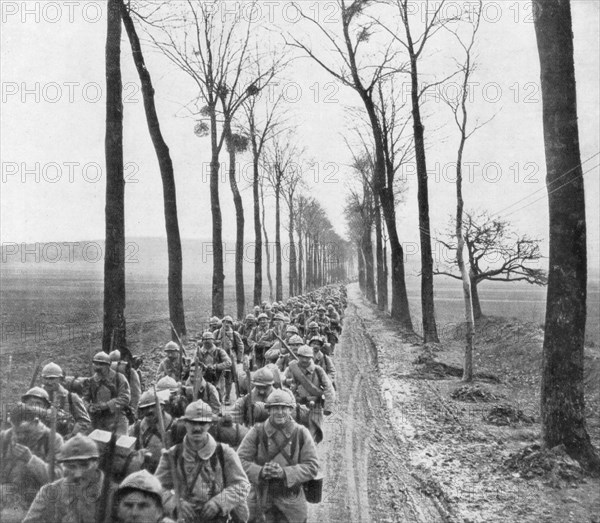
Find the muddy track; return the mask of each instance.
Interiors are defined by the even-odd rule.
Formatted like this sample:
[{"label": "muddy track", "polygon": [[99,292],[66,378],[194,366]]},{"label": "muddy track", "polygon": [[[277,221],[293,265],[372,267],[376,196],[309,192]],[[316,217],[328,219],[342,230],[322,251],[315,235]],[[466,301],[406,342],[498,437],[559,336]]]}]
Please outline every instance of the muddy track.
[{"label": "muddy track", "polygon": [[338,400],[337,411],[325,421],[325,439],[318,448],[326,478],[322,504],[310,506],[309,522],[349,522],[353,523],[382,522],[412,522],[433,523],[447,520],[444,509],[434,500],[421,492],[419,483],[404,464],[407,460],[406,452],[390,424],[388,412],[380,392],[377,364],[377,350],[366,333],[363,320],[359,315],[360,298],[354,285],[349,290],[349,303],[344,320],[344,330],[334,358],[337,372]]}]

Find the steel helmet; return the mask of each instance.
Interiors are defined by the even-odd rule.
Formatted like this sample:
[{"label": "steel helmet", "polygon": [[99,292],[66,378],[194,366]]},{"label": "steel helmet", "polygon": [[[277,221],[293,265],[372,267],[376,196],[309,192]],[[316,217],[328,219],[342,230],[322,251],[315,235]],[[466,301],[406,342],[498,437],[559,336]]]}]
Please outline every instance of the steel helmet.
[{"label": "steel helmet", "polygon": [[209,319],[209,324],[219,323],[220,321],[218,317],[214,316]]},{"label": "steel helmet", "polygon": [[317,311],[321,311],[325,312],[326,310],[326,308],[324,306],[320,305],[317,309]]},{"label": "steel helmet", "polygon": [[308,304],[304,304],[303,309],[303,310],[308,311],[310,310],[310,305]]},{"label": "steel helmet", "polygon": [[279,358],[280,354],[280,350],[276,347],[273,347],[269,349],[264,353],[264,358],[269,361],[275,361]]},{"label": "steel helmet", "polygon": [[288,327],[286,329],[286,333],[290,333],[291,332],[295,334],[298,334],[298,330],[296,326],[294,325],[288,325]]},{"label": "steel helmet", "polygon": [[269,317],[269,316],[263,312],[264,313],[259,314],[257,319],[259,320],[263,319],[267,319],[268,321]]},{"label": "steel helmet", "polygon": [[56,378],[54,377],[63,378],[63,372],[60,366],[54,363],[49,363],[44,366],[41,372],[42,378]]},{"label": "steel helmet", "polygon": [[168,376],[165,376],[159,380],[156,384],[156,387],[157,391],[172,390],[176,389],[178,388],[178,384],[172,377]]},{"label": "steel helmet", "polygon": [[233,318],[229,315],[227,315],[223,317],[221,321],[224,322],[229,322],[233,324],[234,322]]},{"label": "steel helmet", "polygon": [[[141,396],[139,401],[138,408],[144,408],[156,405],[156,399],[153,390],[146,390]],[[159,400],[160,404],[165,404],[165,399],[159,396]],[[158,388],[157,390],[157,396],[158,394]]]},{"label": "steel helmet", "polygon": [[309,341],[309,343],[315,342],[319,342],[323,347],[324,341],[321,336],[313,336]]},{"label": "steel helmet", "polygon": [[21,399],[24,403],[28,398],[37,398],[42,400],[46,402],[49,407],[50,405],[50,398],[48,392],[44,389],[40,387],[33,387],[22,396]]},{"label": "steel helmet", "polygon": [[62,462],[67,461],[79,460],[98,459],[99,457],[99,452],[98,447],[95,441],[87,436],[77,434],[65,443],[57,456],[57,460]]},{"label": "steel helmet", "polygon": [[94,356],[92,361],[95,363],[106,364],[110,365],[111,361],[110,357],[109,356],[106,352],[101,351],[97,353]]},{"label": "steel helmet", "polygon": [[295,408],[296,404],[295,398],[293,394],[289,389],[275,389],[268,397],[265,406],[268,408],[276,406],[283,406]]},{"label": "steel helmet", "polygon": [[308,328],[311,329],[315,328],[319,328],[319,326],[317,322],[313,321],[309,323]]},{"label": "steel helmet", "polygon": [[121,360],[121,354],[119,350],[115,350],[109,353],[109,357],[112,362],[117,362]]},{"label": "steel helmet", "polygon": [[273,385],[274,383],[274,377],[272,372],[264,367],[254,372],[253,377],[252,375],[251,381],[252,385],[264,386]]},{"label": "steel helmet", "polygon": [[302,345],[304,344],[304,340],[298,335],[292,335],[288,341],[288,345]]},{"label": "steel helmet", "polygon": [[182,418],[183,420],[195,422],[213,422],[213,415],[210,406],[201,400],[196,401],[191,403],[186,407],[184,416]]},{"label": "steel helmet", "polygon": [[211,339],[209,340],[214,340],[214,336],[212,332],[210,331],[205,331],[202,335],[202,340],[206,340]]},{"label": "steel helmet", "polygon": [[312,348],[306,345],[303,345],[298,349],[297,354],[299,356],[314,358],[314,352]]},{"label": "steel helmet", "polygon": [[165,345],[164,350],[165,352],[178,351],[179,351],[179,347],[178,344],[173,341],[170,341]]},{"label": "steel helmet", "polygon": [[277,321],[285,321],[285,319],[286,319],[284,315],[280,313],[275,314],[275,315],[273,319]]},{"label": "steel helmet", "polygon": [[162,507],[162,487],[158,478],[146,470],[143,469],[133,473],[126,477],[120,484],[117,490],[118,494],[123,495],[126,491],[133,490],[140,491],[149,494],[155,498],[160,506]]},{"label": "steel helmet", "polygon": [[245,318],[245,321],[256,321],[256,317],[252,314],[247,314]]}]

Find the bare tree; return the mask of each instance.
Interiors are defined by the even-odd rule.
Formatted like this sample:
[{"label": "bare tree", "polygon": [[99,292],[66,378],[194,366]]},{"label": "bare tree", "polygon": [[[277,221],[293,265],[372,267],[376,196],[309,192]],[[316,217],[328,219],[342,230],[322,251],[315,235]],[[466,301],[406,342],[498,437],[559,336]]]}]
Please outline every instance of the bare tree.
[{"label": "bare tree", "polygon": [[281,93],[271,104],[268,99],[265,105],[265,116],[261,120],[258,115],[258,103],[261,97],[250,97],[244,104],[247,126],[247,131],[250,141],[253,165],[253,179],[252,183],[253,201],[254,235],[255,246],[254,251],[254,288],[253,299],[254,305],[259,305],[262,300],[262,287],[263,283],[262,274],[263,270],[262,257],[262,238],[260,212],[260,166],[266,142],[276,133],[281,124],[278,113],[283,97]]},{"label": "bare tree", "polygon": [[171,322],[177,332],[172,332],[172,339],[177,342],[178,334],[186,335],[186,328],[183,301],[182,264],[182,251],[177,211],[176,192],[173,165],[169,149],[162,134],[154,99],[155,92],[150,74],[146,67],[139,38],[128,6],[121,2],[121,13],[124,25],[131,45],[133,58],[140,80],[147,123],[151,138],[158,160],[163,189],[163,197],[168,257],[168,284],[169,314]]},{"label": "bare tree", "polygon": [[275,258],[276,266],[275,299],[280,302],[283,298],[282,257],[281,232],[281,200],[284,190],[284,185],[286,180],[297,166],[297,160],[300,152],[296,144],[296,138],[291,130],[286,133],[277,135],[271,140],[266,157],[266,168],[267,178],[275,196]]},{"label": "bare tree", "polygon": [[288,259],[289,263],[288,284],[288,295],[291,296],[298,294],[298,286],[297,259],[296,246],[294,238],[294,233],[296,226],[296,219],[298,211],[296,198],[298,189],[301,188],[303,180],[303,171],[300,162],[302,151],[299,151],[296,156],[296,160],[285,173],[285,177],[283,181],[282,194],[287,206],[288,214]]},{"label": "bare tree", "polygon": [[130,355],[126,345],[125,298],[125,231],[124,206],[125,188],[123,158],[123,115],[121,57],[121,0],[108,0],[107,9],[107,30],[105,54],[106,82],[106,117],[105,150],[106,174],[105,223],[104,295],[103,332],[102,347],[105,353],[117,348],[125,356]]},{"label": "bare tree", "polygon": [[393,189],[388,187],[383,146],[381,126],[374,95],[374,87],[383,79],[398,72],[401,67],[396,64],[396,53],[391,49],[391,45],[383,46],[380,59],[376,65],[361,62],[361,52],[364,46],[371,38],[375,22],[361,22],[361,16],[368,6],[377,3],[372,0],[355,0],[351,2],[338,0],[341,16],[341,34],[332,33],[320,22],[304,13],[299,5],[295,4],[302,18],[312,26],[317,28],[332,47],[338,63],[331,63],[324,57],[318,54],[310,47],[291,35],[288,44],[300,49],[341,83],[355,90],[361,99],[367,113],[375,147],[375,174],[374,178],[375,190],[380,200],[389,234],[392,263],[392,317],[398,320],[404,328],[412,330],[412,326],[404,277],[404,252],[399,240],[394,211]]},{"label": "bare tree", "polygon": [[435,317],[433,282],[433,260],[431,244],[427,172],[424,131],[421,113],[421,97],[426,90],[434,85],[438,85],[444,81],[422,87],[419,76],[419,63],[427,44],[437,32],[449,20],[444,20],[442,16],[445,0],[441,0],[434,8],[430,10],[430,1],[426,0],[423,7],[424,19],[423,30],[417,37],[414,33],[411,24],[411,16],[412,4],[405,0],[395,0],[402,27],[405,35],[401,38],[396,32],[386,28],[395,39],[408,52],[410,68],[412,117],[418,188],[417,196],[419,211],[419,223],[421,254],[421,299],[424,342],[439,342]]},{"label": "bare tree", "polygon": [[344,212],[349,230],[353,231],[352,235],[358,248],[358,254],[362,271],[362,289],[368,299],[372,302],[376,301],[373,261],[372,230],[376,212],[372,190],[369,180],[371,176],[359,170],[365,166],[359,163],[355,168],[361,178],[361,189],[350,189]]},{"label": "bare tree", "polygon": [[[517,234],[508,221],[498,217],[492,217],[485,211],[477,214],[465,211],[463,217],[462,236],[466,245],[470,267],[469,276],[475,320],[483,317],[478,292],[478,285],[484,281],[498,281],[507,282],[522,281],[537,285],[545,285],[547,281],[545,271],[536,266],[542,258],[539,246],[540,240]],[[442,267],[434,269],[435,275],[443,275],[462,280],[462,274],[454,272],[458,267],[456,258],[449,258]],[[446,236],[447,240],[436,239],[451,252],[457,249],[456,234],[456,220],[452,217]]]},{"label": "bare tree", "polygon": [[260,183],[260,194],[262,214],[262,228],[265,240],[264,242],[266,261],[266,266],[267,276],[269,287],[269,301],[273,302],[273,285],[271,273],[271,269],[270,246],[266,227],[265,216],[264,189],[265,180],[261,178]]},{"label": "bare tree", "polygon": [[542,369],[541,404],[543,442],[549,448],[564,444],[568,453],[585,467],[596,473],[600,472],[600,459],[590,440],[586,426],[584,388],[584,348],[586,317],[587,267],[586,222],[584,187],[578,132],[573,42],[570,2],[563,0],[533,0],[534,21],[540,64],[545,154],[547,167],[547,186],[549,201],[550,237],[549,283],[547,297]]},{"label": "bare tree", "polygon": [[201,117],[194,130],[199,137],[210,135],[211,152],[210,173],[213,255],[212,314],[222,316],[224,312],[224,265],[222,239],[222,219],[219,196],[219,156],[226,137],[225,127],[231,124],[237,111],[249,97],[255,96],[274,74],[274,66],[269,67],[258,75],[252,75],[250,50],[252,19],[247,20],[245,27],[241,16],[222,17],[210,4],[197,0],[189,0],[185,3],[163,4],[163,10],[168,9],[170,16],[159,18],[160,10],[154,13],[155,21],[149,33],[155,44],[170,60],[193,79],[200,92],[194,103],[198,108],[193,113]]},{"label": "bare tree", "polygon": [[473,378],[473,348],[475,332],[475,325],[470,278],[464,259],[464,250],[465,242],[463,234],[463,220],[464,202],[462,188],[462,170],[464,149],[467,140],[478,127],[477,126],[472,130],[468,130],[468,115],[467,106],[469,81],[475,66],[473,62],[473,48],[481,17],[481,0],[473,13],[474,17],[470,25],[471,31],[469,37],[465,42],[459,33],[460,28],[456,29],[450,27],[446,27],[455,38],[464,53],[464,61],[461,67],[462,80],[459,93],[455,99],[445,98],[452,112],[459,134],[459,141],[456,164],[456,198],[457,202],[455,224],[456,248],[456,264],[461,275],[463,287],[463,295],[465,307],[466,333],[463,372],[462,381],[471,382]]}]

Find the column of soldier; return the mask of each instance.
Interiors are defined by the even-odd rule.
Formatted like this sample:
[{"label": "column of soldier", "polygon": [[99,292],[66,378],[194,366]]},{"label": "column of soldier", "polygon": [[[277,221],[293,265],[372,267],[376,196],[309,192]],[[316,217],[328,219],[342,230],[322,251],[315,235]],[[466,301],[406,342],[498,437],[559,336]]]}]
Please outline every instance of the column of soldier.
[{"label": "column of soldier", "polygon": [[[164,346],[165,357],[157,368],[153,385],[142,393],[142,374],[120,358],[118,351],[93,356],[93,377],[85,379],[66,378],[62,369],[53,362],[42,367],[42,384],[27,391],[10,414],[11,428],[1,432],[2,522],[98,523],[169,522],[306,522],[309,503],[320,503],[323,482],[315,445],[323,440],[323,417],[331,414],[335,403],[334,349],[342,330],[342,318],[346,303],[345,285],[331,285],[281,303],[264,303],[238,323],[228,316],[210,319],[209,328],[187,344],[170,342]],[[237,394],[232,405],[232,388]]]}]

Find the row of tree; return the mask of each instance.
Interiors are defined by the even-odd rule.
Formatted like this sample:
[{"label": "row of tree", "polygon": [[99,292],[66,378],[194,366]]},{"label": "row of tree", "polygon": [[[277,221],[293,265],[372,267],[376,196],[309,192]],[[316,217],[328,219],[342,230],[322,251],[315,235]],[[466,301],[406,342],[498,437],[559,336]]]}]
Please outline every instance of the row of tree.
[{"label": "row of tree", "polygon": [[[280,95],[272,104],[260,96],[286,67],[286,57],[259,49],[251,22],[244,23],[237,17],[225,20],[207,2],[169,3],[138,2],[135,6],[123,0],[109,0],[106,52],[107,105],[106,124],[106,160],[107,164],[105,292],[103,350],[119,347],[127,356],[125,311],[124,218],[125,199],[123,171],[123,113],[121,67],[121,27],[125,27],[140,81],[149,133],[154,146],[162,179],[168,255],[169,314],[175,338],[186,333],[183,302],[182,253],[177,210],[175,178],[172,159],[160,127],[151,76],[146,66],[136,25],[141,25],[153,46],[193,79],[198,89],[198,96],[187,105],[189,115],[196,120],[194,131],[199,138],[210,137],[210,188],[213,250],[212,315],[224,315],[224,266],[219,178],[223,145],[228,153],[228,177],[236,213],[236,239],[235,272],[237,315],[241,318],[247,309],[244,277],[245,211],[236,171],[237,154],[250,153],[253,161],[252,185],[255,253],[253,305],[260,304],[263,298],[263,251],[264,247],[270,300],[283,300],[282,205],[287,208],[289,295],[298,294],[330,282],[347,277],[350,260],[348,245],[334,230],[319,202],[311,196],[305,180],[306,160],[292,128],[283,117],[285,109]],[[275,240],[270,242],[267,230],[265,193],[274,195],[275,204]],[[272,279],[269,252],[275,246],[275,284]]]},{"label": "row of tree", "polygon": [[[367,11],[376,3],[366,0],[340,1],[343,17],[338,32],[334,34],[311,19],[334,45],[343,63],[336,69],[304,44],[295,42],[328,71],[359,94],[368,117],[369,140],[360,138],[366,152],[355,158],[352,167],[358,182],[348,197],[346,211],[349,232],[358,252],[359,282],[367,297],[383,310],[387,308],[387,258],[381,218],[385,220],[392,261],[392,316],[399,319],[403,327],[413,330],[406,301],[402,248],[398,241],[394,209],[401,186],[394,187],[394,173],[403,161],[414,160],[417,166],[419,223],[421,246],[421,299],[424,342],[437,341],[433,297],[433,275],[438,274],[462,280],[465,309],[466,331],[463,381],[473,380],[472,358],[475,333],[475,319],[482,315],[476,286],[484,280],[518,281],[548,285],[543,354],[541,406],[543,442],[550,448],[563,443],[570,455],[595,472],[600,471],[600,461],[586,430],[583,372],[587,271],[585,200],[578,134],[570,3],[564,0],[533,0],[534,23],[540,61],[550,226],[550,254],[548,275],[536,265],[541,257],[538,240],[517,234],[503,217],[466,212],[462,188],[462,168],[467,140],[482,124],[469,124],[468,95],[469,80],[474,69],[474,46],[481,19],[481,5],[449,19],[442,19],[444,0],[431,7],[426,3],[422,30],[417,34],[412,30],[409,1],[393,0],[402,31],[394,32]],[[459,92],[457,97],[446,100],[458,132],[456,192],[456,212],[448,232],[438,240],[455,256],[443,267],[433,267],[427,188],[426,155],[421,111],[422,95],[430,86],[442,84],[450,77],[458,78]],[[450,76],[424,86],[418,71],[424,48],[434,35],[442,29],[455,39],[463,55],[457,62],[459,66]],[[375,26],[390,36],[390,42],[379,61],[359,66],[358,49],[372,38]],[[411,79],[410,115],[401,121],[402,108],[397,105],[388,79],[401,72],[409,74]],[[398,43],[408,67],[400,68],[394,65],[393,43]],[[407,118],[412,122],[413,131],[410,136],[401,138]],[[374,254],[372,237],[373,232],[377,240]]]}]

